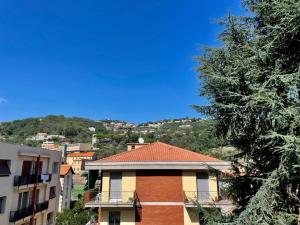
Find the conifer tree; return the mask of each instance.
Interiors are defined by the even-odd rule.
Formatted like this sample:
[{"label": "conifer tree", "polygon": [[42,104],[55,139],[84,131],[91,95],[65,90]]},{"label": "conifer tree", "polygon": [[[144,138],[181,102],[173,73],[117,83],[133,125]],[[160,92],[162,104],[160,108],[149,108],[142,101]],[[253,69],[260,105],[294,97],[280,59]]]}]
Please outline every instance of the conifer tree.
[{"label": "conifer tree", "polygon": [[218,39],[224,44],[218,48],[206,47],[202,55],[198,57],[199,63],[198,71],[201,82],[200,95],[209,97],[210,106],[195,106],[201,112],[217,120],[219,133],[229,139],[239,151],[235,161],[236,177],[232,185],[240,214],[235,224],[296,224],[299,207],[300,189],[300,102],[299,98],[300,78],[300,0],[244,0],[243,5],[249,12],[249,16],[239,17],[230,15],[221,21],[224,28]]}]

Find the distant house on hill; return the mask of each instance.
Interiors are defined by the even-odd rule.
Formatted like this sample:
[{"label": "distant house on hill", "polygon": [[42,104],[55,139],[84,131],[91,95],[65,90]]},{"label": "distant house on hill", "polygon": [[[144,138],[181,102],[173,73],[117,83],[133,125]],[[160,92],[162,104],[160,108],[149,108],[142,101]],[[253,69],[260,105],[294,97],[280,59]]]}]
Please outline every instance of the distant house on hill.
[{"label": "distant house on hill", "polygon": [[128,145],[128,151],[124,152],[92,162],[85,163],[85,169],[91,171],[98,171],[101,178],[99,192],[88,191],[85,195],[86,207],[93,207],[98,208],[99,225],[116,224],[123,224],[132,225],[137,224],[144,225],[148,224],[163,225],[195,225],[200,223],[201,217],[197,210],[196,202],[202,207],[206,208],[215,207],[225,212],[230,211],[233,206],[232,202],[223,195],[220,184],[220,178],[221,170],[230,168],[232,163],[209,156],[190,151],[185,149],[159,142],[150,144],[132,143]]},{"label": "distant house on hill", "polygon": [[49,135],[46,133],[40,133],[42,132],[38,133],[35,135],[31,137],[26,138],[26,140],[37,141],[44,141],[51,140],[55,138],[61,139],[65,139],[65,136],[61,135]]},{"label": "distant house on hill", "polygon": [[96,153],[94,152],[75,152],[73,153],[67,153],[66,162],[70,167],[71,165],[73,169],[75,174],[80,174],[84,169],[83,167],[84,161],[91,161],[96,160]]}]

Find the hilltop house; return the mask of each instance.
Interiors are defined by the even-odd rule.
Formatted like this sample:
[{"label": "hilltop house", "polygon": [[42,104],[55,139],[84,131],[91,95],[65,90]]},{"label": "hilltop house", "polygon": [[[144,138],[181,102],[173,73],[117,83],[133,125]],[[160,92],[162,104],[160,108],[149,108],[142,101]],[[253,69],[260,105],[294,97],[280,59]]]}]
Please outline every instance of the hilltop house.
[{"label": "hilltop house", "polygon": [[219,184],[219,178],[220,170],[230,168],[230,162],[223,161],[209,156],[200,154],[178,147],[159,142],[149,144],[129,144],[128,151],[95,161],[85,163],[85,170],[100,171],[101,185],[98,192],[87,192],[85,196],[86,202],[85,207],[98,207],[99,217],[99,225],[150,225],[194,225],[199,224],[199,216],[197,212],[195,202],[197,202],[203,207],[212,207],[212,204],[221,210],[226,211],[233,207],[232,203],[222,196]]}]

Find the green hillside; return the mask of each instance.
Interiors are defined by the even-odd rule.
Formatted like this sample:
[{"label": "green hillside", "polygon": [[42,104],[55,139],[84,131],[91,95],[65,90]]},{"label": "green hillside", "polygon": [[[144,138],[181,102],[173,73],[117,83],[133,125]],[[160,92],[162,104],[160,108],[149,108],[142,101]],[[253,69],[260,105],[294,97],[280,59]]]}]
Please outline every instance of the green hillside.
[{"label": "green hillside", "polygon": [[5,122],[1,123],[0,130],[1,139],[8,142],[17,143],[21,143],[29,145],[37,146],[41,143],[31,141],[27,141],[26,138],[34,135],[39,132],[44,132],[50,134],[62,135],[66,137],[65,141],[74,142],[90,142],[92,133],[89,131],[88,127],[95,127],[99,131],[104,131],[105,129],[102,124],[89,119],[79,118],[73,117],[69,118],[62,116],[57,116],[49,115],[49,116],[38,118],[30,118],[21,120],[17,120],[10,122]]},{"label": "green hillside", "polygon": [[[36,118],[31,118],[9,122],[3,122],[0,126],[0,139],[7,142],[23,144],[33,146],[40,146],[43,141],[34,141],[27,139],[39,132],[42,132],[53,135],[64,135],[65,139],[52,138],[54,142],[60,143],[64,141],[71,142],[91,142],[94,133],[99,141],[93,146],[98,149],[97,154],[99,158],[107,156],[126,150],[126,144],[130,142],[137,142],[139,137],[144,138],[145,142],[153,142],[158,140],[167,143],[186,148],[191,150],[216,156],[221,158],[225,158],[229,155],[228,150],[223,150],[226,148],[219,148],[228,145],[226,141],[216,135],[216,129],[214,120],[204,120],[193,118],[186,118],[151,122],[135,125],[123,121],[111,120],[104,120],[96,121],[83,118],[77,118],[73,117],[69,118],[62,116],[55,116],[51,115],[46,117]],[[87,128],[94,127],[96,131],[92,132]]]}]

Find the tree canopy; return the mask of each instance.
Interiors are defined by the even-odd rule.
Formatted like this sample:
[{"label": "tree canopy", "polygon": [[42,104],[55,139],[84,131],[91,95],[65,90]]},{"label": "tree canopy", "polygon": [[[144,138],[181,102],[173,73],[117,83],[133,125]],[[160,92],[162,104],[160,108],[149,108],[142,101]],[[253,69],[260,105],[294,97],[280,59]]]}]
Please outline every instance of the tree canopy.
[{"label": "tree canopy", "polygon": [[241,224],[296,224],[296,215],[299,209],[300,185],[300,109],[299,93],[300,81],[300,2],[296,0],[244,0],[243,5],[249,12],[249,16],[238,17],[231,15],[220,21],[224,28],[218,39],[224,44],[218,48],[207,47],[199,58],[199,64],[198,71],[202,84],[200,95],[209,97],[210,106],[196,106],[200,112],[208,115],[216,120],[219,133],[228,139],[239,151],[235,162],[237,179],[233,182],[233,187],[236,193],[235,197],[241,213],[236,223]]}]

